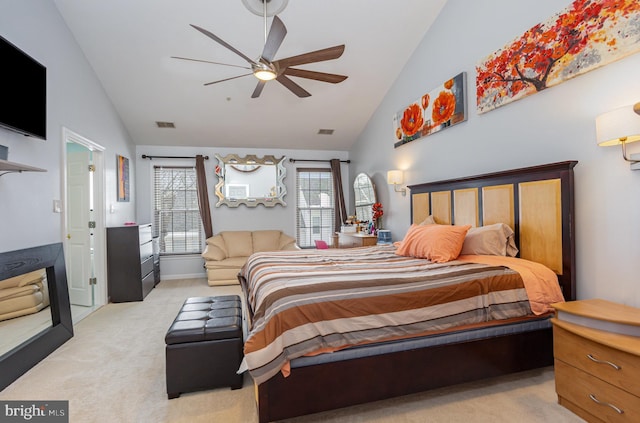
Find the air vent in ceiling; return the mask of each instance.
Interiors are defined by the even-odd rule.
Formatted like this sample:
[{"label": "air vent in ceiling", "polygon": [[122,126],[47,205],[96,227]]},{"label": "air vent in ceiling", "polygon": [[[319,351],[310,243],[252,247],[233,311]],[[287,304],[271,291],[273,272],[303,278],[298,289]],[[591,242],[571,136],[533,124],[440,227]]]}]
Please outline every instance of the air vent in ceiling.
[{"label": "air vent in ceiling", "polygon": [[334,131],[333,129],[319,129],[318,134],[325,135],[332,135]]},{"label": "air vent in ceiling", "polygon": [[158,128],[175,128],[175,124],[172,122],[156,121],[156,124]]}]

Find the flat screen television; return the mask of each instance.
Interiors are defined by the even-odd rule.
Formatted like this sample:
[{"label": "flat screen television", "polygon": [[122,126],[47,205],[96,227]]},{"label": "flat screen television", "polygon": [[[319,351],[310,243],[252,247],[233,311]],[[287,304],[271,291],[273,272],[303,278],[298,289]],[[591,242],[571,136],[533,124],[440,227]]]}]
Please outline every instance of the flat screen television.
[{"label": "flat screen television", "polygon": [[26,135],[45,140],[46,136],[46,68],[7,40],[0,36],[0,126]]}]

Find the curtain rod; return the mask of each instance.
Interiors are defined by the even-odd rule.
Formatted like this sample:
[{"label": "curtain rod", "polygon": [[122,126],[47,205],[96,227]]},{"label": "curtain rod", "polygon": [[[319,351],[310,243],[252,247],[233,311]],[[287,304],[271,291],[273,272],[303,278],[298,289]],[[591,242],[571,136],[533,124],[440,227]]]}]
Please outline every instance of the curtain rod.
[{"label": "curtain rod", "polygon": [[[159,158],[176,159],[194,159],[197,157],[183,156],[152,156],[143,154],[141,157],[144,159],[148,159],[147,158],[151,160],[155,158]],[[204,160],[208,160],[210,156],[203,156]]]},{"label": "curtain rod", "polygon": [[[294,163],[298,161],[299,162],[331,162],[331,160],[313,160],[295,159],[291,158],[290,157],[289,162]],[[350,163],[350,160],[340,160],[341,163]]]}]

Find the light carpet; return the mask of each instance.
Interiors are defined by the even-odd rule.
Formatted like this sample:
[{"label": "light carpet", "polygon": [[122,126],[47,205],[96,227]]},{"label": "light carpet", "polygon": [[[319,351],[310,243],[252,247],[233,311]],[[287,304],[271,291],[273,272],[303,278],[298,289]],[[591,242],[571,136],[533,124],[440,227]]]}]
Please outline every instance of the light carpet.
[{"label": "light carpet", "polygon": [[[98,310],[77,324],[74,337],[60,348],[0,393],[1,400],[69,400],[70,422],[179,422],[235,422],[248,423],[257,422],[254,390],[249,376],[245,376],[244,388],[237,390],[222,388],[186,394],[171,400],[167,399],[165,381],[165,334],[186,297],[235,294],[241,294],[240,286],[209,287],[204,279],[162,281],[142,302],[110,304]],[[579,418],[557,404],[552,367],[466,384],[289,420],[289,422],[497,422],[584,422]]]}]

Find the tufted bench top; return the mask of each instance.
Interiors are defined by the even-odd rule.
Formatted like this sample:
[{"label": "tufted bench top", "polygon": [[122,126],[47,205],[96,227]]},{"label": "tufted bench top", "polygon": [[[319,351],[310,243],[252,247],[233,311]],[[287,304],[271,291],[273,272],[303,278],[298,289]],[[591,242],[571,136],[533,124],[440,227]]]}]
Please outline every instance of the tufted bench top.
[{"label": "tufted bench top", "polygon": [[225,296],[203,297],[193,297],[186,300],[166,335],[165,339],[166,345],[194,342],[238,338],[242,339],[242,318],[240,297],[236,295],[227,295]]}]

